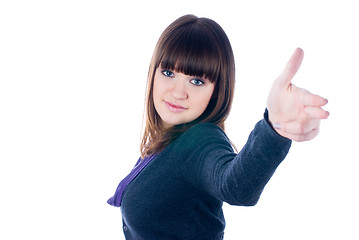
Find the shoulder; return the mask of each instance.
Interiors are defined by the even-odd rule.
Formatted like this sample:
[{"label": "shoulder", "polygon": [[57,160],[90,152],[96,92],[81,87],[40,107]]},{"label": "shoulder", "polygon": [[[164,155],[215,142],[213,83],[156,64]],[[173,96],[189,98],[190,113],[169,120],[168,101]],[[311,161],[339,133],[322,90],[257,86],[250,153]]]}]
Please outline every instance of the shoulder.
[{"label": "shoulder", "polygon": [[225,132],[219,127],[215,124],[207,122],[208,123],[200,123],[193,126],[186,131],[180,137],[188,141],[189,140],[194,139],[192,140],[196,140],[199,138],[204,139],[202,140],[209,139],[220,139],[224,140],[229,141],[229,140]]},{"label": "shoulder", "polygon": [[185,131],[182,135],[171,144],[173,148],[180,149],[180,153],[191,153],[195,152],[202,151],[209,148],[214,148],[216,149],[224,147],[230,151],[232,151],[232,147],[229,139],[225,133],[221,128],[216,125],[212,123],[198,123]]}]

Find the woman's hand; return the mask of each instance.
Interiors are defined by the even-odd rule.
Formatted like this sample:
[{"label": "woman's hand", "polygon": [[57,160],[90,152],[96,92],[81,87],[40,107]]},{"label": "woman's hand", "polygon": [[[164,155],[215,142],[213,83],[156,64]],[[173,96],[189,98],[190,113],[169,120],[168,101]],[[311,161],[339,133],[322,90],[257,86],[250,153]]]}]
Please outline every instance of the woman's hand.
[{"label": "woman's hand", "polygon": [[277,133],[284,137],[297,141],[307,141],[312,139],[319,134],[320,119],[327,119],[330,113],[320,108],[327,104],[328,100],[317,95],[315,95],[304,89],[298,88],[290,82],[298,70],[302,62],[304,54],[303,50],[298,47],[290,59],[281,75],[277,78],[273,84],[267,100],[267,107],[269,115],[269,120]]}]

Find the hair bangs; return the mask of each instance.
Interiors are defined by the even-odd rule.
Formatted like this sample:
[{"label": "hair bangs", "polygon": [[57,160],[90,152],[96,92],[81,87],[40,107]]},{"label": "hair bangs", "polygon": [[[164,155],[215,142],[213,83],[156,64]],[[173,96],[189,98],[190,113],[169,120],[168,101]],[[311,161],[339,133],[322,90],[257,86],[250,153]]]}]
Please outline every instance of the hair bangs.
[{"label": "hair bangs", "polygon": [[187,75],[208,79],[212,82],[216,83],[220,74],[220,50],[212,39],[213,35],[206,32],[202,29],[194,26],[190,28],[185,27],[180,31],[178,31],[169,36],[163,47],[163,52],[158,60],[158,64],[164,69],[172,70],[183,73]]}]

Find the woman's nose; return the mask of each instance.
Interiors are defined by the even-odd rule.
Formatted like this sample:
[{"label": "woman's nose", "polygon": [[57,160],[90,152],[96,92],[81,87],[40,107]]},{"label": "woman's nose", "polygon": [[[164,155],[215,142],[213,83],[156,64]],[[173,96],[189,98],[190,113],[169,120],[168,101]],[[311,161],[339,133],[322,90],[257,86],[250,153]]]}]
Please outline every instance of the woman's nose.
[{"label": "woman's nose", "polygon": [[188,98],[188,92],[187,94],[185,80],[181,79],[176,79],[172,89],[172,97],[179,100],[183,100]]}]

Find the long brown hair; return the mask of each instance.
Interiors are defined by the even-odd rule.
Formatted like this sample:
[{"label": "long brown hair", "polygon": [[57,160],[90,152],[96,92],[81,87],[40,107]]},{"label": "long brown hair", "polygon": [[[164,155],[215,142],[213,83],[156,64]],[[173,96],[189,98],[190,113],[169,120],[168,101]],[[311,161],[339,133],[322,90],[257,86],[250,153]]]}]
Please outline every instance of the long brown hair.
[{"label": "long brown hair", "polygon": [[[145,127],[140,148],[142,158],[152,154],[158,153],[181,134],[196,123],[203,122],[210,122],[215,124],[224,130],[224,123],[230,111],[232,103],[235,83],[235,66],[233,52],[227,36],[221,27],[213,20],[206,18],[199,18],[193,15],[186,15],[177,19],[164,30],[158,41],[153,54],[148,74],[145,111]],[[156,70],[161,64],[161,68],[177,71],[191,76],[204,77],[208,79],[216,85],[210,101],[206,109],[200,117],[192,122],[173,126],[171,129],[163,129],[160,124],[160,118],[155,108],[153,98],[153,83]]]}]

